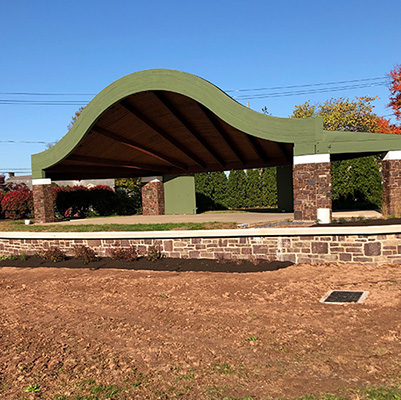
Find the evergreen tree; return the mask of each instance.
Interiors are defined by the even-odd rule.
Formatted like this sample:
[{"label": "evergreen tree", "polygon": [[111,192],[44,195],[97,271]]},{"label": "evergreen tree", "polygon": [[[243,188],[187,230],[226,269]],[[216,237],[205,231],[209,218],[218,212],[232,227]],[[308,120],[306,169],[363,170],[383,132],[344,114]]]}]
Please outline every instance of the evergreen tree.
[{"label": "evergreen tree", "polygon": [[242,170],[238,170],[234,171],[230,171],[228,180],[227,189],[228,198],[227,199],[227,207],[232,208],[240,208],[246,206],[246,173]]},{"label": "evergreen tree", "polygon": [[214,203],[215,209],[226,209],[227,207],[226,202],[227,204],[227,184],[228,182],[226,174],[222,171],[217,172],[210,172],[210,179],[211,197]]},{"label": "evergreen tree", "polygon": [[214,202],[212,198],[212,189],[210,179],[210,173],[199,173],[195,175],[195,185],[196,201],[197,211],[200,212],[206,211],[214,209]]},{"label": "evergreen tree", "polygon": [[339,208],[374,208],[381,204],[382,199],[381,177],[375,157],[369,156],[350,160],[336,161],[332,162],[332,195],[333,205]]},{"label": "evergreen tree", "polygon": [[246,175],[246,206],[250,208],[258,207],[262,206],[262,186],[261,177],[258,169],[250,169],[252,170],[247,170]]},{"label": "evergreen tree", "polygon": [[261,194],[261,198],[262,202],[261,205],[265,207],[277,207],[277,180],[276,175],[277,171],[275,167],[270,168],[264,168],[261,177],[261,188],[262,186]]}]

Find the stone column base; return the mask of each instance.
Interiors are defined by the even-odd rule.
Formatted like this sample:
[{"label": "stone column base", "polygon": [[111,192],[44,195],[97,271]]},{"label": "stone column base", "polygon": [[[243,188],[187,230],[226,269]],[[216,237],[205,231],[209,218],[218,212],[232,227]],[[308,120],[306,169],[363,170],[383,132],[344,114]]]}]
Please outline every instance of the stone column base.
[{"label": "stone column base", "polygon": [[47,223],[55,221],[54,215],[53,200],[51,184],[51,179],[38,179],[32,181],[33,198],[34,206],[35,223]]},{"label": "stone column base", "polygon": [[[401,216],[401,152],[393,151],[387,154],[382,163],[383,196],[382,212],[384,216],[389,216],[393,215],[399,217]],[[398,157],[400,159],[393,159]]]},{"label": "stone column base", "polygon": [[[164,185],[162,181],[156,178],[149,181],[143,186],[141,191],[142,195],[142,215],[165,215]],[[144,178],[143,181],[147,182]]]},{"label": "stone column base", "polygon": [[317,221],[318,217],[318,209],[326,209],[330,215],[329,219],[331,220],[332,201],[331,200],[331,164],[329,154],[325,155],[300,156],[294,157],[293,176],[294,204],[294,220],[305,221]]}]

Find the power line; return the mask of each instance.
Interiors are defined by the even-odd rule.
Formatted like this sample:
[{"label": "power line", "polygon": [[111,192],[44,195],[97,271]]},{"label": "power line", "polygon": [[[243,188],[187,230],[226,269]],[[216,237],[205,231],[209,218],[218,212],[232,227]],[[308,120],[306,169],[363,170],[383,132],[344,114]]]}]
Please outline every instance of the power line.
[{"label": "power line", "polygon": [[70,105],[79,106],[85,106],[89,103],[88,102],[72,101],[50,101],[52,100],[44,101],[36,101],[20,100],[4,99],[0,99],[0,104],[7,105],[42,105],[51,106],[49,105],[58,106],[72,106]]},{"label": "power line", "polygon": [[16,143],[21,144],[19,143],[32,144],[47,144],[50,142],[38,141],[20,141],[4,140],[0,140],[0,143],[12,143],[12,144]]},{"label": "power line", "polygon": [[260,88],[242,89],[238,89],[226,90],[226,92],[235,92],[250,91],[273,90],[293,88],[307,87],[318,86],[323,86],[341,84],[346,83],[350,83],[370,81],[374,81],[379,80],[387,81],[390,80],[386,77],[376,77],[374,78],[370,78],[350,80],[319,83],[312,83],[299,85],[283,86],[270,87]]},{"label": "power line", "polygon": [[369,87],[380,86],[385,86],[385,84],[379,83],[371,83],[373,84],[355,85],[345,86],[329,88],[316,89],[295,91],[280,92],[274,93],[254,94],[256,95],[248,94],[250,95],[233,96],[234,99],[245,100],[251,99],[280,97],[297,96],[299,95],[314,94],[332,92],[336,91],[351,90]]},{"label": "power line", "polygon": [[94,96],[98,93],[60,93],[32,92],[0,92],[1,95],[13,95],[34,96]]},{"label": "power line", "polygon": [[[310,94],[344,90],[348,90],[367,87],[384,85],[389,82],[389,78],[385,77],[378,77],[358,79],[327,82],[315,83],[310,83],[298,85],[292,85],[269,87],[234,89],[226,90],[227,93],[249,92],[253,92],[269,90],[279,91],[283,89],[306,88],[310,87],[327,86],[358,83],[355,85],[349,85],[338,87],[318,89],[313,89],[305,91],[290,91],[279,93],[268,93],[259,95],[250,93],[242,96],[234,96],[234,98],[241,98],[246,99],[271,97],[292,96],[304,94]],[[81,100],[30,100],[8,99],[0,99],[0,105],[40,105],[44,106],[53,105],[63,106],[68,105],[84,106],[88,103]],[[0,95],[25,96],[95,96],[95,93],[83,93],[41,92],[0,92]]]}]

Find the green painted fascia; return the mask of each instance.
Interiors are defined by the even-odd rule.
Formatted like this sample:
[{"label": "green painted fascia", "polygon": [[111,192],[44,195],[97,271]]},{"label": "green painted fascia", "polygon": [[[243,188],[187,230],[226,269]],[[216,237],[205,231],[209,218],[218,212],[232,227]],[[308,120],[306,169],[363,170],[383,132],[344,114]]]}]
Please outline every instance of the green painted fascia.
[{"label": "green painted fascia", "polygon": [[156,69],[138,72],[126,76],[114,82],[103,90],[89,103],[70,130],[61,140],[48,150],[32,155],[32,173],[34,179],[46,177],[44,170],[60,162],[73,152],[102,114],[116,103],[133,94],[145,91],[159,90],[175,92],[186,96],[202,104],[227,123],[241,131],[257,137],[274,141],[288,143],[299,143],[300,147],[309,147],[322,136],[323,122],[321,117],[298,119],[290,119],[267,116],[244,107],[208,81],[188,73],[171,70]]},{"label": "green painted fascia", "polygon": [[329,131],[323,130],[321,137],[316,139],[315,143],[296,142],[294,146],[294,155],[327,154],[368,153],[377,152],[377,153],[395,150],[401,150],[401,135],[379,133],[363,132],[337,131]]},{"label": "green painted fascia", "polygon": [[361,132],[334,131],[323,131],[323,140],[319,145],[319,149],[322,154],[324,152],[334,154],[353,153],[374,152],[382,152],[394,150],[401,150],[401,136],[399,135],[379,133]]}]

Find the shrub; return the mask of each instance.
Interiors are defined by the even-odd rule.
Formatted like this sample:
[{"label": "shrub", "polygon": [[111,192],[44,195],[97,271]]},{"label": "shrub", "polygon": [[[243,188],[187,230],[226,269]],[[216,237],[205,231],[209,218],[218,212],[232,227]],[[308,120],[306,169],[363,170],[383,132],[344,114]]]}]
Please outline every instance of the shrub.
[{"label": "shrub", "polygon": [[114,213],[121,215],[127,215],[140,214],[142,211],[142,202],[141,193],[139,189],[131,190],[130,188],[123,186],[116,186],[115,192],[115,196]]},{"label": "shrub", "polygon": [[86,217],[89,211],[90,204],[88,200],[88,189],[84,186],[79,185],[70,187],[66,186],[58,187],[53,187],[52,190],[53,196],[56,212],[67,218],[72,217],[78,217],[82,218]]},{"label": "shrub", "polygon": [[51,248],[47,250],[44,250],[39,253],[39,256],[43,259],[47,261],[56,262],[60,262],[66,260],[67,257],[65,253],[60,249],[56,247],[55,248]]},{"label": "shrub", "polygon": [[128,248],[124,248],[116,247],[109,250],[109,254],[111,259],[114,260],[119,260],[134,261],[138,259],[138,255],[137,248],[133,246],[132,246]]},{"label": "shrub", "polygon": [[80,245],[79,247],[78,245],[73,247],[74,254],[74,258],[77,259],[83,260],[83,262],[85,265],[98,260],[96,253],[94,250],[84,245]]},{"label": "shrub", "polygon": [[23,188],[18,190],[7,192],[2,196],[1,205],[1,210],[5,213],[5,217],[14,220],[22,218],[28,214],[32,213],[33,209],[33,198],[32,191],[28,189]]},{"label": "shrub", "polygon": [[95,214],[103,216],[110,215],[114,213],[115,203],[115,193],[113,189],[108,186],[104,185],[98,185],[89,189],[89,194],[88,199],[90,207]]},{"label": "shrub", "polygon": [[131,190],[125,187],[117,187],[116,191],[105,185],[98,185],[88,189],[84,186],[62,187],[53,186],[52,190],[55,209],[55,215],[59,218],[66,218],[77,217],[84,218],[91,215],[102,216],[117,213],[121,215],[131,215],[137,213],[141,206],[140,201],[140,192]]},{"label": "shrub", "polygon": [[155,261],[158,259],[159,259],[163,258],[163,254],[161,252],[159,247],[153,246],[149,246],[147,253],[145,256],[146,260],[151,261]]}]

